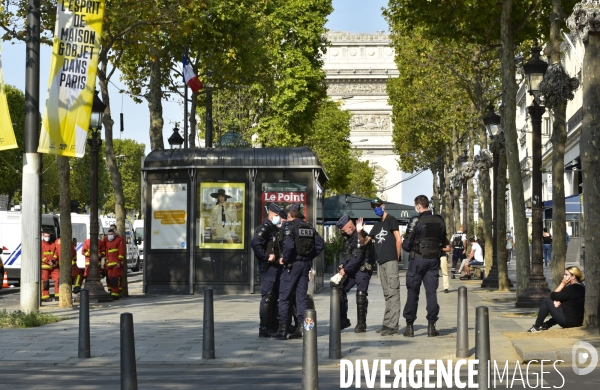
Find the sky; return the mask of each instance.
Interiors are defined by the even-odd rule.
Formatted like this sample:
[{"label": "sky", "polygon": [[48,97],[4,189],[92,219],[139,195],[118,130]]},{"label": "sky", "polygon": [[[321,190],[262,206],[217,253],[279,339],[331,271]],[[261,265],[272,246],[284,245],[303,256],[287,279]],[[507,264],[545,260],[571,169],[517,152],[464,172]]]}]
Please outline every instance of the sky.
[{"label": "sky", "polygon": [[[382,30],[388,32],[388,25],[381,13],[381,8],[387,6],[387,1],[381,0],[332,0],[334,10],[325,26],[331,30],[372,33]],[[116,86],[111,84],[109,90],[113,115],[115,119],[115,138],[130,138],[146,145],[146,153],[150,152],[149,143],[149,113],[146,103],[137,104],[126,95],[119,94],[119,89],[125,89],[124,85],[119,82],[119,75],[117,71],[111,79]],[[2,42],[2,63],[5,83],[12,85],[22,90],[25,90],[25,44],[13,42]],[[183,105],[181,99],[172,98],[168,101],[163,100],[164,134],[165,144],[167,148],[166,140],[172,133],[172,129],[176,123],[183,123]],[[412,205],[415,197],[421,194],[414,189],[427,189],[425,195],[430,195],[432,191],[432,173],[428,171],[407,182],[403,183],[403,196],[402,203]],[[40,73],[40,113],[44,110],[50,68],[51,48],[43,46],[41,50]],[[119,135],[119,114],[124,112],[124,132]]]}]

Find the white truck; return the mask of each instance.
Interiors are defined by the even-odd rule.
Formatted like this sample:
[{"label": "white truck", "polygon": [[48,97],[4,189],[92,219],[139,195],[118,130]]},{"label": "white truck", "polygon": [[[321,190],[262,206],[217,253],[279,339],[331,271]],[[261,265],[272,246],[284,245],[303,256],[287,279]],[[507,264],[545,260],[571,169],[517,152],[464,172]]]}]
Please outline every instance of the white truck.
[{"label": "white truck", "polygon": [[137,242],[138,250],[139,257],[143,268],[144,250],[144,220],[135,220],[133,224],[133,226]]},{"label": "white truck", "polygon": [[[140,270],[141,262],[140,256],[138,252],[138,247],[135,232],[132,224],[130,220],[126,219],[125,222],[125,234],[126,258],[127,268],[131,269],[134,273]],[[105,235],[106,233],[112,223],[116,223],[116,219],[108,217],[101,217],[102,227]]]},{"label": "white truck", "polygon": [[[2,252],[4,261],[4,267],[10,280],[20,280],[21,270],[21,233],[22,215],[20,211],[0,211],[0,244],[2,248]],[[43,214],[41,217],[41,224],[42,230],[51,231],[56,237],[60,236],[60,231],[59,216],[50,214]]]}]

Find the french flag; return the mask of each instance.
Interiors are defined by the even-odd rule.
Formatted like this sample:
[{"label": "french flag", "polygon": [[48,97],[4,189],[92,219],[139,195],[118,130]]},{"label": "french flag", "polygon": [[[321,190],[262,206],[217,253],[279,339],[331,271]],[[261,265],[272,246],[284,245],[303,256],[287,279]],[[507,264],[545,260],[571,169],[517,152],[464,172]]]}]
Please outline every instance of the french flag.
[{"label": "french flag", "polygon": [[203,85],[195,74],[186,56],[183,56],[183,74],[184,82],[191,88],[193,92],[197,92],[202,89],[203,89]]}]

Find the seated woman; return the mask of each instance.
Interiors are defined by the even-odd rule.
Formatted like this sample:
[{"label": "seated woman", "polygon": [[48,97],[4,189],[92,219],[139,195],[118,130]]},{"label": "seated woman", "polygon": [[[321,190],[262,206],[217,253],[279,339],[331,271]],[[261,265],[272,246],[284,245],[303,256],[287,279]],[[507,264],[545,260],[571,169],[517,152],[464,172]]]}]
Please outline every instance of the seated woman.
[{"label": "seated woman", "polygon": [[[582,273],[578,267],[573,266],[565,269],[563,278],[560,284],[555,291],[551,293],[550,297],[543,300],[535,323],[527,332],[537,332],[542,330],[546,330],[557,324],[564,328],[582,326],[584,314],[585,288],[583,284],[584,278]],[[543,322],[549,313],[551,317],[548,321]]]},{"label": "seated woman", "polygon": [[469,239],[471,246],[471,251],[468,258],[463,260],[458,272],[460,273],[464,266],[465,272],[465,276],[458,278],[461,280],[467,280],[471,279],[470,270],[469,265],[484,265],[483,251],[481,247],[477,241],[473,237]]}]

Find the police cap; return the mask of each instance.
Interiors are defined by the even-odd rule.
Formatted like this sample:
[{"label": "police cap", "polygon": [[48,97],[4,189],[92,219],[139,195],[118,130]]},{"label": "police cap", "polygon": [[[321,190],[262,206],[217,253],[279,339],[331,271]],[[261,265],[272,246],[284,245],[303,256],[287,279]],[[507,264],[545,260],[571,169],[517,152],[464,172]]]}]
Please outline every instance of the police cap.
[{"label": "police cap", "polygon": [[275,214],[279,214],[283,211],[277,204],[273,203],[271,203],[268,208],[269,211],[275,213]]},{"label": "police cap", "polygon": [[343,215],[336,223],[336,227],[339,229],[341,229],[349,222],[350,218],[348,215]]},{"label": "police cap", "polygon": [[285,211],[281,210],[278,215],[279,215],[282,220],[286,220],[287,218],[287,213]]},{"label": "police cap", "polygon": [[302,219],[304,216],[300,210],[301,210],[301,208],[300,204],[295,203],[288,206],[287,211],[288,213],[296,211],[300,213]]},{"label": "police cap", "polygon": [[379,198],[377,197],[371,200],[371,208],[377,207],[382,205],[383,203],[383,201]]}]

